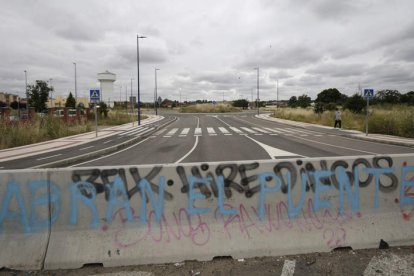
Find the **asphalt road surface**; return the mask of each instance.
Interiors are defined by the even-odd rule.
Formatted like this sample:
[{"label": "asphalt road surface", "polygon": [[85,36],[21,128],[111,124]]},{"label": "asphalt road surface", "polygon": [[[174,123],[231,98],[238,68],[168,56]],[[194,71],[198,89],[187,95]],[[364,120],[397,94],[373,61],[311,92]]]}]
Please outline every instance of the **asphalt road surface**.
[{"label": "asphalt road surface", "polygon": [[94,166],[152,164],[202,162],[249,160],[281,159],[292,158],[343,156],[354,156],[384,154],[397,154],[414,153],[414,148],[379,143],[348,138],[342,130],[321,128],[311,126],[306,128],[297,127],[256,118],[251,114],[242,113],[243,114],[181,114],[173,115],[178,118],[172,123],[149,136],[136,144],[118,152],[83,163],[77,166]]},{"label": "asphalt road surface", "polygon": [[136,143],[108,154],[93,159],[72,164],[74,166],[109,166],[176,163],[229,161],[256,160],[316,157],[345,156],[354,156],[384,154],[397,154],[414,153],[414,148],[361,140],[345,137],[345,132],[341,130],[325,128],[314,126],[299,127],[256,118],[255,113],[222,114],[163,114],[165,118],[160,121],[116,134],[101,140],[47,153],[2,162],[1,165],[6,169],[20,169],[36,167],[77,156],[85,153],[100,150],[123,143],[133,138],[139,138]]}]

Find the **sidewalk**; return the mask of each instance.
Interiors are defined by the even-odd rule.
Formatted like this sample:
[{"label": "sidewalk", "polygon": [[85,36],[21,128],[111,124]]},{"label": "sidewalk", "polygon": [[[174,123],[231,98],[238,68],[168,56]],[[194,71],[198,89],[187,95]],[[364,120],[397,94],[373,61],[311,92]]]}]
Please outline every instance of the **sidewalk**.
[{"label": "sidewalk", "polygon": [[[61,138],[33,144],[1,150],[0,151],[0,162],[5,161],[36,155],[41,153],[45,153],[66,148],[75,146],[80,145],[105,138],[135,128],[137,128],[137,121],[133,124],[129,123],[123,125],[107,127],[98,127],[98,136],[96,136],[96,131]],[[163,119],[165,117],[161,116],[147,115],[149,117],[141,122],[141,127],[146,125]]]},{"label": "sidewalk", "polygon": [[[343,135],[341,136],[352,138],[381,143],[396,145],[411,147],[414,147],[414,139],[388,135],[378,134],[370,134],[366,135],[366,134],[360,131],[343,129],[338,129],[338,134]],[[264,114],[256,115],[257,118],[263,119],[276,122],[295,126],[304,128],[309,127],[313,127],[322,129],[327,130],[333,130],[333,127],[330,127],[321,125],[313,124],[282,119],[270,117],[269,112]]]}]

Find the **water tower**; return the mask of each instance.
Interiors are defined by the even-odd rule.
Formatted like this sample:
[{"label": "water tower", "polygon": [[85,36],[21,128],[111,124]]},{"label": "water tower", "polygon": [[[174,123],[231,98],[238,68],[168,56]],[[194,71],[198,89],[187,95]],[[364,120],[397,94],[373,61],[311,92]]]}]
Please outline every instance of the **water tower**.
[{"label": "water tower", "polygon": [[[101,97],[101,101],[108,103],[109,100],[114,101],[115,97],[114,92],[113,94],[114,89],[114,85],[113,84],[116,80],[116,75],[106,70],[105,72],[97,74],[97,79],[98,79],[100,83]],[[114,104],[110,104],[111,107]]]}]

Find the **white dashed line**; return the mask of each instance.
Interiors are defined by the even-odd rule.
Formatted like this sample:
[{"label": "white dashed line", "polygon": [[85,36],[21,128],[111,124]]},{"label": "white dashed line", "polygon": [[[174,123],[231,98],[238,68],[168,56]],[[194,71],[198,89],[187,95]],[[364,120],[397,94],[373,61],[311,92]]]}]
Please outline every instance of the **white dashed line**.
[{"label": "white dashed line", "polygon": [[63,154],[57,154],[55,155],[54,155],[46,157],[36,159],[37,161],[38,159],[38,161],[47,159],[55,157],[62,155]]},{"label": "white dashed line", "polygon": [[81,148],[78,150],[81,151],[91,148],[95,147],[93,146],[87,146],[89,147]]},{"label": "white dashed line", "polygon": [[294,274],[296,262],[295,260],[285,260],[284,263],[282,271],[281,276],[293,276]]}]

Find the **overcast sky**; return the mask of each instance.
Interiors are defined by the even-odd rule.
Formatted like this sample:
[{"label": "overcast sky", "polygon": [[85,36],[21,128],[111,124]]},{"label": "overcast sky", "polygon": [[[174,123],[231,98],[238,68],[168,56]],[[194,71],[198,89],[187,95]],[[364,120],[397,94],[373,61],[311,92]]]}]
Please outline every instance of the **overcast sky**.
[{"label": "overcast sky", "polygon": [[78,96],[89,96],[89,89],[98,87],[96,74],[107,70],[116,74],[115,91],[110,100],[119,100],[121,87],[121,98],[125,100],[125,88],[133,78],[133,92],[137,93],[136,34],[148,37],[140,40],[141,101],[152,101],[154,88],[154,67],[158,68],[158,94],[163,98],[179,100],[181,89],[182,101],[200,99],[221,101],[242,98],[251,99],[253,91],[256,97],[256,67],[260,67],[260,100],[276,99],[276,84],[279,79],[279,98],[284,99],[305,94],[314,99],[321,90],[336,86],[343,94],[352,95],[357,91],[358,85],[378,89],[397,89],[403,93],[414,90],[414,1],[407,0],[204,0],[160,1],[156,0],[110,1],[95,0],[66,1],[0,0],[0,91],[24,95],[24,70],[28,71],[28,82],[51,79],[57,95],[66,96],[75,90],[73,61],[77,63]]}]

